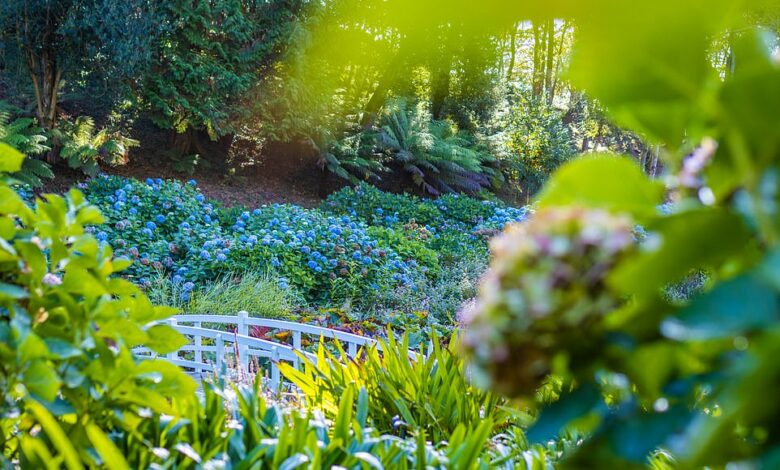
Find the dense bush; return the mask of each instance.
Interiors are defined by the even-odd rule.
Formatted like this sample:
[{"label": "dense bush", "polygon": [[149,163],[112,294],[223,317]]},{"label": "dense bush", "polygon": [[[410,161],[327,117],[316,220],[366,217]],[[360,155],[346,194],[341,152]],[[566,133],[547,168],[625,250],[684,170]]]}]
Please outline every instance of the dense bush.
[{"label": "dense bush", "polygon": [[54,174],[46,163],[38,158],[51,149],[47,145],[47,138],[42,129],[36,125],[35,119],[29,118],[15,118],[11,108],[4,102],[0,100],[0,142],[6,143],[26,156],[19,171],[13,173],[12,176],[20,182],[33,187],[40,187],[44,180],[53,178]]},{"label": "dense bush", "polygon": [[516,185],[525,193],[527,200],[540,190],[545,181],[556,168],[575,155],[574,139],[559,110],[538,98],[528,97],[527,92],[514,90],[508,95],[509,107],[505,121],[498,126],[502,131],[496,136],[501,142],[501,146],[505,151],[500,160],[502,170],[510,184]]},{"label": "dense bush", "polygon": [[238,234],[238,242],[228,261],[242,267],[274,269],[314,300],[336,300],[370,298],[375,291],[384,289],[390,286],[409,282],[408,274],[418,265],[415,259],[404,260],[389,246],[370,236],[366,225],[347,216],[336,217],[294,206],[273,205],[242,214],[232,228]]}]

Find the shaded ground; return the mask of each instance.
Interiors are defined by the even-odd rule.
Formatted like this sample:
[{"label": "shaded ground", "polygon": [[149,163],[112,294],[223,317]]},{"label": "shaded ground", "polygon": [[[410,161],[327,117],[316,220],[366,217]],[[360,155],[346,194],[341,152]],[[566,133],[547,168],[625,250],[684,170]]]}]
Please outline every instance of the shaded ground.
[{"label": "shaded ground", "polygon": [[[292,174],[288,171],[282,171],[274,165],[260,166],[233,176],[227,176],[208,171],[197,171],[192,175],[177,173],[164,164],[152,164],[147,161],[131,161],[130,165],[104,169],[106,173],[143,180],[149,178],[177,179],[182,180],[196,179],[201,190],[207,197],[217,200],[227,206],[242,205],[251,208],[270,203],[290,203],[308,207],[318,206],[322,198],[320,192],[321,171],[314,165],[299,164],[300,175]],[[88,179],[82,173],[68,169],[59,167],[55,169],[56,178],[46,183],[43,192],[63,192],[77,183]],[[329,180],[325,183],[334,190],[339,187],[339,183]]]}]

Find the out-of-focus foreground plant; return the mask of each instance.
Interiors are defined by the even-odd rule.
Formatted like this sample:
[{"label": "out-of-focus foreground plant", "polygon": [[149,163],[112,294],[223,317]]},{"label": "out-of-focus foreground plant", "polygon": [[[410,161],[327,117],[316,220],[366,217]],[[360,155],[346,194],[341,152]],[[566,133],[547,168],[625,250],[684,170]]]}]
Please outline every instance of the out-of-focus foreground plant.
[{"label": "out-of-focus foreground plant", "polygon": [[[668,170],[668,197],[676,202],[672,211],[663,214],[655,208],[665,200],[659,183],[649,180],[628,159],[603,155],[576,160],[559,169],[540,195],[535,222],[506,234],[494,243],[496,258],[463,341],[485,383],[515,395],[529,395],[552,372],[567,383],[560,401],[544,408],[528,435],[530,440],[546,440],[573,426],[590,435],[567,464],[579,468],[592,468],[596,465],[640,466],[660,450],[684,467],[748,461],[760,468],[775,468],[780,458],[780,409],[773,398],[780,387],[780,251],[779,175],[780,139],[780,67],[776,35],[749,26],[756,13],[778,12],[770,2],[715,2],[573,2],[559,6],[554,15],[576,18],[578,39],[568,75],[575,84],[602,101],[614,118],[663,146]],[[666,288],[700,270],[711,274],[707,288],[682,305],[669,303]],[[710,45],[727,35],[734,66],[724,73],[712,66]],[[624,243],[629,220],[639,224],[647,231],[636,248]]]}]

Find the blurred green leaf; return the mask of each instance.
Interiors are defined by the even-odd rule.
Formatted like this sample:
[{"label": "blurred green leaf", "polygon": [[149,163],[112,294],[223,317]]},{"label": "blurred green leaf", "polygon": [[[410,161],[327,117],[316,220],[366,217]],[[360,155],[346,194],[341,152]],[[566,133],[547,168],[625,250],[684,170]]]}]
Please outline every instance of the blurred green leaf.
[{"label": "blurred green leaf", "polygon": [[649,242],[643,253],[618,267],[610,276],[611,283],[620,290],[628,294],[643,296],[658,292],[663,288],[689,274],[692,270],[710,267],[746,252],[751,246],[751,235],[740,217],[725,209],[705,208],[685,212],[662,218],[647,227]]},{"label": "blurred green leaf", "polygon": [[24,155],[6,143],[0,142],[0,172],[9,173],[15,172],[20,170],[24,159]]},{"label": "blurred green leaf", "polygon": [[678,340],[697,340],[729,337],[744,334],[754,330],[766,327],[780,320],[779,300],[776,291],[754,275],[744,275],[722,283],[710,291],[694,299],[689,306],[685,307],[676,316],[665,319],[661,326],[661,330],[665,336]]},{"label": "blurred green leaf", "polygon": [[637,165],[628,158],[604,154],[600,155],[580,157],[560,167],[553,175],[538,198],[540,207],[571,205],[579,205],[629,213],[639,218],[651,217],[657,213],[656,206],[662,202],[663,186],[645,176]]},{"label": "blurred green leaf", "polygon": [[560,435],[567,425],[574,420],[591,413],[604,407],[601,395],[596,387],[587,384],[570,393],[562,395],[558,401],[544,408],[541,412],[536,422],[527,430],[526,436],[530,443],[543,443]]}]

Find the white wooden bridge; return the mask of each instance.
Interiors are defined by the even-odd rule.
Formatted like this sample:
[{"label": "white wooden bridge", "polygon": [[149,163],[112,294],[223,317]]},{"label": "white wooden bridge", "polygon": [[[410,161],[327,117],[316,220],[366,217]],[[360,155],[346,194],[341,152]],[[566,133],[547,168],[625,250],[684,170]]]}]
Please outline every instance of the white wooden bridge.
[{"label": "white wooden bridge", "polygon": [[[296,350],[308,358],[315,358],[314,354],[303,350],[304,340],[309,344],[317,344],[321,338],[338,340],[349,357],[355,358],[360,347],[376,344],[374,339],[323,327],[281,320],[252,317],[244,310],[235,315],[188,314],[171,317],[167,322],[188,339],[188,343],[177,351],[164,356],[171,362],[180,366],[199,379],[205,374],[223,376],[239,381],[262,373],[268,388],[277,392],[283,384],[278,365],[283,361],[300,368],[300,360]],[[273,337],[283,337],[288,342],[278,342],[251,336],[253,327],[274,331]],[[138,348],[134,351],[140,355],[151,356],[152,352],[145,348]]]}]

